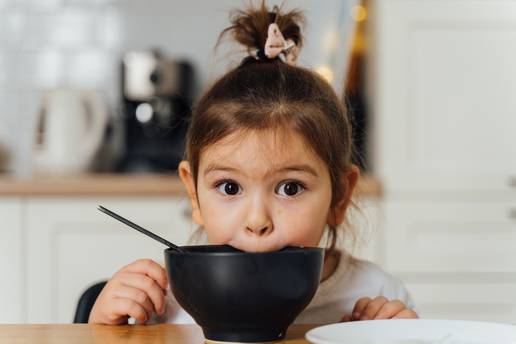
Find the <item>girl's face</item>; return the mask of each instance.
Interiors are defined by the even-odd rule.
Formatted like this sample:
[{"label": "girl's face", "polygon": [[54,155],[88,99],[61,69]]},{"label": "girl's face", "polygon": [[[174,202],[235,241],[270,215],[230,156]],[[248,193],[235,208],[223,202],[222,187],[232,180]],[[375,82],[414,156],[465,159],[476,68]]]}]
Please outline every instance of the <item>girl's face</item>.
[{"label": "girl's face", "polygon": [[194,220],[205,228],[210,244],[228,244],[236,248],[250,252],[260,252],[277,250],[289,245],[304,246],[317,246],[322,236],[325,225],[330,220],[331,182],[327,166],[304,142],[300,134],[281,131],[262,130],[235,133],[210,146],[201,153],[196,188],[188,163],[184,160],[179,166],[180,175],[188,190],[192,204]]}]

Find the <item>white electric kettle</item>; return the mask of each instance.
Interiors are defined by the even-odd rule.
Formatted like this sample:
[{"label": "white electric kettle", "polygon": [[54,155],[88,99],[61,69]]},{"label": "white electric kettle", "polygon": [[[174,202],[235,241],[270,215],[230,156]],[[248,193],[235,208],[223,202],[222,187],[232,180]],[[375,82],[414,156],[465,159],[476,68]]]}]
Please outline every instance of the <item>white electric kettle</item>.
[{"label": "white electric kettle", "polygon": [[42,94],[42,111],[38,114],[33,157],[33,172],[37,173],[62,175],[79,173],[87,171],[102,141],[108,118],[108,111],[97,92],[86,90],[58,89],[47,91]]}]

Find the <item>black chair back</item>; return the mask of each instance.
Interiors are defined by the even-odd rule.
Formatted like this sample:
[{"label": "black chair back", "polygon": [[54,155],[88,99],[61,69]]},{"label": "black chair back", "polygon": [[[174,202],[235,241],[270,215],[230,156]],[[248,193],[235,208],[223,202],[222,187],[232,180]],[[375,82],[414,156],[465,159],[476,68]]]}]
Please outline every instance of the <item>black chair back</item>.
[{"label": "black chair back", "polygon": [[82,294],[78,302],[75,314],[73,323],[88,323],[89,316],[92,308],[98,296],[104,287],[107,281],[102,281],[91,286]]}]

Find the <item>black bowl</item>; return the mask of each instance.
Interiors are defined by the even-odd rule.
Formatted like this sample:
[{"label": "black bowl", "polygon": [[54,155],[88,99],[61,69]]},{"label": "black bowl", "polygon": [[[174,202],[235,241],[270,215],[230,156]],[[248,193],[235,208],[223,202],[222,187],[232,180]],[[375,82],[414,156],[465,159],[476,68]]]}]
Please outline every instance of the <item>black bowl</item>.
[{"label": "black bowl", "polygon": [[202,328],[205,338],[216,341],[243,342],[263,342],[283,339],[288,327],[309,303],[317,290],[321,276],[324,254],[324,249],[318,248],[295,247],[291,246],[278,251],[258,253],[243,252],[227,245],[201,245],[199,246],[182,246],[188,252],[182,253],[169,249],[165,249],[165,261],[171,289],[177,301]]}]

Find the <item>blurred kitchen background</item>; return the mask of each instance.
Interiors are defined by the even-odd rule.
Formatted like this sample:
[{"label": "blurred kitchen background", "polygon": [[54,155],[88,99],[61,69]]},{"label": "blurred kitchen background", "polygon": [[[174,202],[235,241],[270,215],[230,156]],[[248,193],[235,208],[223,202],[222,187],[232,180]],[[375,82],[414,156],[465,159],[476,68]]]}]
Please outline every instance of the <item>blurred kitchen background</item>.
[{"label": "blurred kitchen background", "polygon": [[[216,54],[213,49],[219,33],[229,24],[228,11],[246,4],[239,0],[0,0],[0,270],[3,276],[0,288],[0,323],[72,322],[78,297],[88,286],[105,279],[134,259],[146,257],[162,261],[162,247],[96,211],[99,203],[182,245],[195,230],[183,188],[174,171],[181,157],[190,111],[204,88],[245,56],[234,46],[223,44]],[[497,0],[460,1],[410,0],[287,0],[284,7],[304,9],[308,24],[299,64],[313,69],[326,78],[349,108],[355,131],[355,161],[363,170],[355,198],[361,210],[349,212],[357,239],[340,243],[361,257],[373,260],[404,281],[414,298],[421,317],[502,321],[516,323],[516,96],[516,2]]]}]

